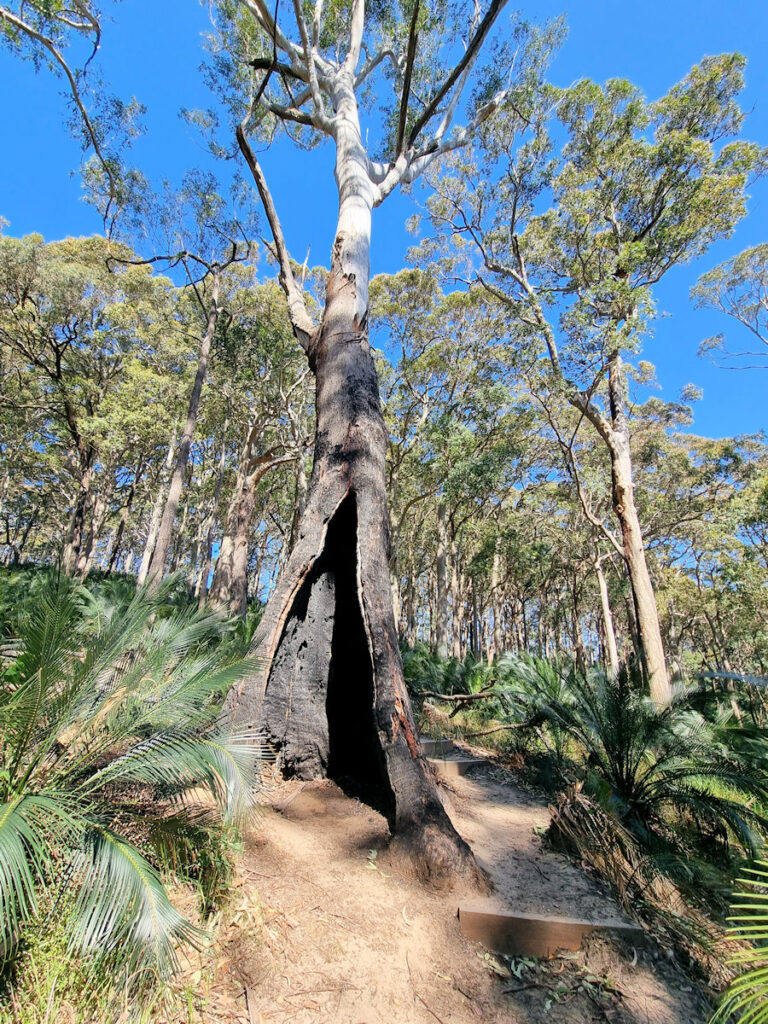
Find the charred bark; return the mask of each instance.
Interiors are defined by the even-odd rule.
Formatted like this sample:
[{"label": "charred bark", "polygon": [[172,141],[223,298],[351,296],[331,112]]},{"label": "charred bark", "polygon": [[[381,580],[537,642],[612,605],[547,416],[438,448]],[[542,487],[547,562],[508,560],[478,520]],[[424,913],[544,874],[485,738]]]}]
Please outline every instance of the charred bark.
[{"label": "charred bark", "polygon": [[404,683],[389,578],[389,529],[385,488],[386,428],[382,416],[375,365],[368,339],[366,318],[358,319],[355,273],[344,272],[344,236],[340,233],[336,241],[323,321],[308,343],[308,354],[316,379],[316,429],[314,461],[307,504],[293,549],[255,637],[255,649],[261,656],[261,669],[230,692],[229,706],[235,722],[259,725],[278,753],[284,772],[302,778],[325,776],[384,813],[394,834],[393,849],[405,855],[420,876],[436,884],[452,884],[458,876],[475,880],[479,877],[470,850],[454,830],[442,806],[419,745]]}]

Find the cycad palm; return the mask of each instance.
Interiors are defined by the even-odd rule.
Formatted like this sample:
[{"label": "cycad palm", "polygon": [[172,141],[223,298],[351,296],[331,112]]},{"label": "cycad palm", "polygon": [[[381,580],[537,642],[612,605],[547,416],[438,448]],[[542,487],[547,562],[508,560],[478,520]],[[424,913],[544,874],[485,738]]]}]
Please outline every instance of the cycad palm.
[{"label": "cycad palm", "polygon": [[767,824],[754,803],[767,801],[768,783],[762,772],[723,743],[724,732],[690,707],[689,698],[694,691],[678,690],[669,705],[659,710],[646,694],[640,669],[623,669],[615,676],[597,669],[587,673],[569,671],[561,694],[554,690],[548,675],[537,685],[529,667],[524,677],[531,709],[578,742],[585,755],[585,789],[632,833],[644,849],[666,860],[666,868],[682,880],[692,872],[679,828],[682,821],[695,823],[694,835],[726,841],[732,835],[754,855],[760,847],[760,833]]},{"label": "cycad palm", "polygon": [[739,882],[746,889],[735,894],[731,920],[734,924],[729,933],[730,938],[740,943],[742,947],[728,962],[740,968],[742,972],[729,987],[713,1020],[713,1024],[733,1019],[740,1024],[768,1024],[768,863],[757,861]]},{"label": "cycad palm", "polygon": [[148,856],[153,836],[162,837],[165,823],[189,812],[189,794],[204,787],[213,794],[222,816],[240,815],[250,804],[257,750],[245,737],[223,737],[216,722],[220,698],[244,666],[224,663],[214,642],[221,628],[215,618],[177,609],[163,617],[164,588],[151,597],[140,591],[125,606],[91,601],[87,592],[63,581],[41,599],[19,638],[20,655],[0,674],[0,954],[11,952],[23,922],[37,911],[40,888],[54,889],[53,906],[64,915],[73,950],[111,955],[114,962],[132,973],[148,967],[162,975],[174,967],[177,941],[194,939],[197,931],[174,909]]}]

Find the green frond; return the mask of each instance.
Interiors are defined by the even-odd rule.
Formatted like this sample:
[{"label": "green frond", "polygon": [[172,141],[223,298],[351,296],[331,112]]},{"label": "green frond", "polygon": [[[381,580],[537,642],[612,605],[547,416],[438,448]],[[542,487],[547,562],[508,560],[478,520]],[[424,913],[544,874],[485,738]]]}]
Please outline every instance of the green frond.
[{"label": "green frond", "polygon": [[[148,968],[163,975],[173,970],[177,943],[198,940],[201,935],[171,906],[158,873],[144,855],[159,822],[179,803],[178,820],[195,832],[196,854],[203,862],[217,864],[212,820],[242,817],[252,804],[261,748],[253,735],[227,737],[218,720],[223,696],[247,665],[233,662],[221,640],[223,620],[177,603],[168,609],[168,583],[151,596],[146,591],[95,598],[85,588],[54,581],[35,600],[20,629],[17,655],[0,676],[3,728],[0,738],[0,955],[8,954],[24,921],[36,912],[36,896],[43,885],[50,886],[57,915],[67,912],[74,950],[92,956],[108,955],[109,963],[131,972]],[[219,802],[208,823],[197,821],[197,832],[185,800],[192,789],[205,788]],[[218,890],[215,883],[205,897],[208,908]]]},{"label": "green frond", "polygon": [[108,828],[95,825],[87,838],[87,843],[74,859],[73,883],[78,887],[69,923],[72,948],[84,953],[118,956],[119,962],[131,975],[149,967],[162,976],[170,975],[177,966],[176,945],[179,941],[198,945],[204,934],[184,919],[169,901],[157,871],[133,846]]},{"label": "green frond", "polygon": [[768,1024],[768,862],[756,861],[754,867],[747,869],[738,884],[746,888],[734,894],[734,899],[747,901],[732,904],[731,910],[741,912],[728,917],[733,924],[728,933],[729,939],[740,944],[749,943],[748,947],[739,949],[729,959],[729,963],[740,968],[741,973],[726,991],[711,1024],[721,1024],[733,1018],[738,1024]]},{"label": "green frond", "polygon": [[42,877],[45,860],[45,848],[41,845],[40,838],[27,820],[23,812],[24,797],[20,796],[0,807],[0,960],[4,959],[13,944],[19,923],[33,914],[36,909],[36,886]]}]

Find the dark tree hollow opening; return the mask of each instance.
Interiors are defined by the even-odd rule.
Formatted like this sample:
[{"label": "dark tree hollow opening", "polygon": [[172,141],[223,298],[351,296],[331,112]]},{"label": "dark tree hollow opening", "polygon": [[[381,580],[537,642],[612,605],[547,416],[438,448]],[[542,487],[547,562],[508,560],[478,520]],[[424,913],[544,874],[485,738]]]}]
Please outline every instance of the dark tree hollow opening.
[{"label": "dark tree hollow opening", "polygon": [[373,668],[359,590],[357,555],[358,520],[356,496],[351,491],[337,510],[328,528],[324,557],[333,568],[335,584],[335,608],[326,707],[329,741],[328,775],[348,794],[365,802],[393,821],[396,802],[389,781],[384,755],[375,722],[375,692]]},{"label": "dark tree hollow opening", "polygon": [[395,816],[395,799],[376,722],[376,693],[371,648],[362,609],[358,565],[358,516],[356,495],[350,491],[336,509],[328,524],[321,553],[295,596],[271,664],[261,715],[264,732],[281,753],[284,774],[308,779],[323,776],[334,780],[344,791],[384,814],[392,826]]}]

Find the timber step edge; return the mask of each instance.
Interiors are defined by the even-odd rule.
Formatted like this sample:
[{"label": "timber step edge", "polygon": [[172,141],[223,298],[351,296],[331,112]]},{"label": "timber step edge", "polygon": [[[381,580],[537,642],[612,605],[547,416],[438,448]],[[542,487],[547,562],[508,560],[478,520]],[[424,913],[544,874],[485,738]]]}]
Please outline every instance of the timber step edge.
[{"label": "timber step edge", "polygon": [[427,759],[430,765],[436,769],[438,773],[447,778],[453,778],[464,775],[472,768],[488,764],[487,760],[469,757],[453,758],[444,758],[428,757]]},{"label": "timber step edge", "polygon": [[429,737],[420,737],[419,742],[424,755],[428,757],[435,756],[440,757],[448,753],[454,753],[456,748],[450,739],[436,739]]},{"label": "timber step edge", "polygon": [[491,951],[514,956],[549,957],[559,949],[574,951],[580,949],[585,937],[595,932],[606,933],[632,941],[640,939],[645,933],[641,927],[616,918],[594,921],[549,915],[517,912],[505,909],[487,900],[459,905],[460,929],[463,935],[482,944]]}]

